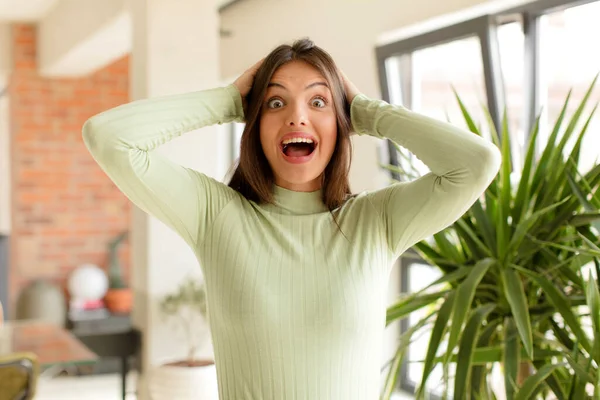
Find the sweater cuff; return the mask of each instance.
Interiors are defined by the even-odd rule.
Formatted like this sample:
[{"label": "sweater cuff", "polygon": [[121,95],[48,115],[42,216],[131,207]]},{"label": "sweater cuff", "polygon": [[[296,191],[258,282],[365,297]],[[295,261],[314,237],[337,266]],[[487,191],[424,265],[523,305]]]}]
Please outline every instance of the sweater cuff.
[{"label": "sweater cuff", "polygon": [[376,113],[378,107],[374,106],[374,101],[363,94],[359,94],[354,97],[350,109],[351,123],[354,131],[359,135],[370,135],[380,137],[375,128],[377,118]]},{"label": "sweater cuff", "polygon": [[225,89],[228,93],[232,100],[234,108],[233,107],[234,117],[235,117],[234,121],[239,122],[244,122],[245,118],[244,113],[242,100],[240,92],[234,84],[230,84],[225,87]]}]

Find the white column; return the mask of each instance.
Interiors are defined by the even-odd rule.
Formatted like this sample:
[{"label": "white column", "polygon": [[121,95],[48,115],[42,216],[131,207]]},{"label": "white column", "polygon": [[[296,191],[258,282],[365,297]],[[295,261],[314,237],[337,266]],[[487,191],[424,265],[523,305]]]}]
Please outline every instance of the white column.
[{"label": "white column", "polygon": [[11,158],[10,153],[10,143],[8,95],[8,77],[12,68],[12,36],[9,24],[0,24],[0,234],[9,234],[11,227],[11,214],[10,210],[11,204],[11,185],[10,162]]},{"label": "white column", "polygon": [[[218,14],[216,5],[213,0],[132,0],[133,43],[131,57],[131,92],[132,100],[210,88],[219,85],[218,40]],[[152,366],[186,355],[186,348],[180,335],[162,320],[157,306],[161,296],[176,288],[183,278],[189,274],[199,276],[199,266],[191,250],[175,233],[158,221],[135,209],[132,226],[133,284],[135,295],[133,323],[143,331],[142,369],[146,374]],[[228,153],[226,146],[228,133],[224,127],[209,127],[188,134],[162,147],[160,151],[175,161],[219,179],[225,174]],[[147,399],[145,383],[143,377],[139,383],[141,398]]]}]

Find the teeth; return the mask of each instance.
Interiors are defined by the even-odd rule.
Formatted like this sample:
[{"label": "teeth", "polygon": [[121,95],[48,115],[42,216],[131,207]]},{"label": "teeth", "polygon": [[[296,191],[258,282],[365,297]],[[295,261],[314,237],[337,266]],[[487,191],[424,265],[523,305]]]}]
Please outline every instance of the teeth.
[{"label": "teeth", "polygon": [[287,145],[291,143],[314,143],[312,139],[306,138],[289,138],[291,139],[287,139],[282,142],[283,145]]}]

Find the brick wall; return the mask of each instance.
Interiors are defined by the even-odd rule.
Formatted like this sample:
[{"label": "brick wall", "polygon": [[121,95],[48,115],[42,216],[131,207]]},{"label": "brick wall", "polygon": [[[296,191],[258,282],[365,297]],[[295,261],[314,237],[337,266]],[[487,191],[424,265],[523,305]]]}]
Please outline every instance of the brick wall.
[{"label": "brick wall", "polygon": [[[13,307],[19,291],[34,278],[46,278],[64,285],[70,271],[81,263],[94,263],[105,268],[107,262],[106,243],[121,231],[128,229],[130,218],[130,204],[94,162],[81,141],[81,128],[86,119],[99,112],[128,101],[128,56],[88,77],[73,79],[49,79],[38,76],[36,65],[36,31],[34,26],[16,24],[13,28],[14,48],[14,71],[10,79],[10,109],[12,142],[11,159],[13,184],[12,201],[12,230],[10,272],[10,296]],[[128,245],[124,245],[121,252],[121,259],[127,271],[129,266]]]}]

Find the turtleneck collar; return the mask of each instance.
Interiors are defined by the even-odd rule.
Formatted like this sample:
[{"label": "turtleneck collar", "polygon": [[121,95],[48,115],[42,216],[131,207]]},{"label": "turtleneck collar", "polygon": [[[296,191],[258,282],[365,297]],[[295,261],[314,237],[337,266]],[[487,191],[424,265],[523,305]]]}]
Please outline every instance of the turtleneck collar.
[{"label": "turtleneck collar", "polygon": [[322,200],[322,191],[320,190],[309,192],[299,192],[290,190],[274,185],[273,190],[274,200],[274,204],[269,204],[264,207],[266,208],[284,214],[295,214],[302,215],[319,213],[329,211]]}]

